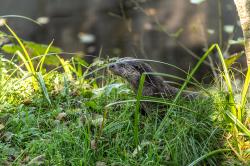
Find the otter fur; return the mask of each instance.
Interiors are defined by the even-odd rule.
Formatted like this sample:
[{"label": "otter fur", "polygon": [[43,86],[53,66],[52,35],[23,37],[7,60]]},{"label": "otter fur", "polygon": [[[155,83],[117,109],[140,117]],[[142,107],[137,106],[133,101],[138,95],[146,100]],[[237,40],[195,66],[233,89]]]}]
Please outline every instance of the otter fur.
[{"label": "otter fur", "polygon": [[[109,69],[112,73],[125,79],[126,79],[131,86],[134,92],[137,93],[137,91],[139,87],[140,80],[143,73],[153,73],[154,71],[150,65],[142,61],[136,60],[138,59],[128,58],[124,58],[120,59],[116,62],[109,65]],[[145,78],[144,85],[142,93],[143,96],[162,97],[169,99],[170,99],[176,96],[179,90],[179,89],[172,86],[166,83],[162,77],[154,75],[147,74]],[[182,97],[187,99],[191,99],[195,98],[199,96],[199,93],[195,92],[187,91],[183,91],[181,95]],[[144,107],[144,104],[141,106]]]}]

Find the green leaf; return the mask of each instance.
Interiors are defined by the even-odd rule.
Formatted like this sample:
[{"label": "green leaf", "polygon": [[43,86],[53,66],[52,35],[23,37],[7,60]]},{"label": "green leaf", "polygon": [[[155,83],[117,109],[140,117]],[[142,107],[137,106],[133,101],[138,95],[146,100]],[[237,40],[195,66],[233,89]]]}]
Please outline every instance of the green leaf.
[{"label": "green leaf", "polygon": [[46,56],[46,58],[44,62],[46,65],[49,65],[58,67],[61,63],[57,57],[55,56]]},{"label": "green leaf", "polygon": [[[44,54],[49,46],[44,44],[39,44],[29,41],[24,41],[24,44],[26,48],[28,48],[33,51],[33,56],[42,55]],[[60,48],[52,46],[50,46],[48,53],[56,53],[58,54],[62,52],[62,50]]]},{"label": "green leaf", "polygon": [[40,60],[37,66],[37,70],[36,68],[37,71],[40,64],[39,72],[41,72],[43,68],[43,65],[45,61],[45,59],[50,50],[51,46],[52,48],[53,40],[49,45],[44,53],[44,54]]},{"label": "green leaf", "polygon": [[89,64],[83,59],[77,56],[76,57],[75,55],[74,60],[80,64],[81,65],[85,67],[89,66]]},{"label": "green leaf", "polygon": [[1,48],[4,52],[9,54],[13,54],[17,51],[22,51],[22,49],[19,45],[11,44],[6,44],[1,47]]},{"label": "green leaf", "polygon": [[225,59],[225,61],[227,68],[229,67],[237,60],[243,55],[243,52],[239,52],[241,53],[236,53],[236,54],[229,57],[230,58]]},{"label": "green leaf", "polygon": [[89,107],[93,109],[97,109],[98,107],[97,103],[96,103],[93,101],[87,101],[89,102],[85,102],[85,106]]}]

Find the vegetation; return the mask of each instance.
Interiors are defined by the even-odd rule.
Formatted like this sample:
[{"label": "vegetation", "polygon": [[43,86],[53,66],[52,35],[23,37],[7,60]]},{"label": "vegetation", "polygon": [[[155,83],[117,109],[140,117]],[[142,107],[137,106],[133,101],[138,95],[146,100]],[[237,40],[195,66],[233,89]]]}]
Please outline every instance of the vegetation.
[{"label": "vegetation", "polygon": [[[250,132],[248,128],[249,122],[249,111],[247,99],[247,92],[250,80],[250,69],[246,75],[240,73],[245,79],[244,85],[237,82],[231,65],[236,58],[224,59],[218,44],[212,45],[201,58],[193,70],[188,75],[174,100],[146,98],[141,95],[145,74],[154,74],[164,76],[170,76],[163,73],[146,73],[142,76],[137,95],[132,92],[126,82],[110,74],[107,70],[107,65],[116,59],[106,59],[96,58],[92,64],[88,64],[84,59],[76,56],[69,60],[61,59],[62,50],[53,46],[53,41],[48,45],[42,45],[20,39],[13,29],[4,22],[5,27],[9,30],[9,34],[1,32],[0,38],[7,38],[10,44],[6,44],[1,48],[5,55],[14,55],[8,59],[3,54],[0,58],[0,165],[144,165],[194,165],[198,164],[217,165],[236,165],[249,164],[249,142]],[[218,70],[220,75],[211,87],[205,87],[196,82],[193,76],[205,59],[210,56],[212,51],[217,51],[221,66]],[[180,93],[190,84],[195,85],[201,92],[207,94],[207,98],[187,101],[180,98]],[[151,113],[145,116],[140,114],[140,100],[157,103]],[[52,69],[47,70],[48,66]]]}]

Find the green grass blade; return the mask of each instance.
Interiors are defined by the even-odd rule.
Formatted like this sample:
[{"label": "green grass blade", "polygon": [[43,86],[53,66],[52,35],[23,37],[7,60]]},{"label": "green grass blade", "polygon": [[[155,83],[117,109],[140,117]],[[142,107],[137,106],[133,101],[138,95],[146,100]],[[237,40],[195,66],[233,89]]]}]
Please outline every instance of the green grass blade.
[{"label": "green grass blade", "polygon": [[[169,74],[154,72],[148,72],[144,74],[148,75],[152,75],[165,77],[172,78],[173,78],[177,80],[186,81],[186,80],[180,77]],[[208,94],[210,94],[210,92],[203,87],[199,85],[198,84],[193,82],[189,82],[189,84],[193,85],[199,88]]]},{"label": "green grass blade", "polygon": [[211,156],[212,156],[218,153],[227,152],[232,150],[230,149],[217,149],[219,150],[215,150],[204,155],[200,157],[188,165],[189,166],[195,166],[196,165],[201,161],[210,157]]},{"label": "green grass blade", "polygon": [[226,63],[220,48],[217,43],[216,45],[215,43],[216,50],[217,48],[218,53],[223,69],[225,76],[225,80],[228,88],[229,94],[230,92],[233,96],[233,90],[230,77],[227,67]]},{"label": "green grass blade", "polygon": [[[177,94],[173,102],[175,104],[181,95],[181,94],[188,84],[193,76],[200,66],[204,61],[210,54],[214,49],[216,46],[215,44],[211,46],[200,59],[194,68],[191,72],[187,77],[185,81]],[[158,137],[163,129],[165,128],[166,121],[167,119],[166,114],[159,126],[155,134],[155,137]],[[172,105],[169,109],[170,112],[173,108],[173,107]]]},{"label": "green grass blade", "polygon": [[[160,61],[148,59],[135,59],[133,60],[147,62],[152,62],[157,64],[164,65],[171,67],[178,70],[179,71],[183,72],[184,74],[189,75],[187,74],[189,73],[175,65],[168,63]],[[198,80],[193,77],[192,78],[192,79],[197,85],[200,84]],[[197,87],[203,87],[201,85]]]},{"label": "green grass blade", "polygon": [[245,133],[243,134],[246,134],[250,139],[250,132],[247,127],[243,124],[242,123],[242,122],[238,120],[236,116],[232,113],[228,111],[225,112],[226,114],[230,119],[231,120],[232,120],[235,125]]},{"label": "green grass blade", "polygon": [[71,64],[72,68],[71,70],[74,72],[75,72],[76,75],[79,79],[79,74],[76,66],[74,58],[71,58],[71,60],[72,66]]},{"label": "green grass blade", "polygon": [[180,96],[182,92],[186,87],[190,81],[193,76],[199,68],[200,66],[210,54],[214,49],[216,46],[217,45],[212,45],[200,59],[194,68],[194,70],[193,68],[190,74],[189,73],[185,81],[179,91],[174,100],[174,103],[176,103]]},{"label": "green grass blade", "polygon": [[136,103],[136,107],[134,121],[134,137],[135,145],[138,146],[139,142],[139,120],[140,108],[141,108],[140,106],[142,94],[143,89],[146,75],[147,74],[143,73],[140,79],[139,87],[137,92]]},{"label": "green grass blade", "polygon": [[[37,66],[36,71],[38,70],[38,66],[39,68],[39,72],[41,72],[42,71],[44,62],[47,55],[48,54],[51,47],[53,43],[53,41],[52,41],[47,48],[44,54],[39,62]],[[39,66],[40,64],[40,68]]]},{"label": "green grass blade", "polygon": [[63,79],[64,81],[64,89],[63,91],[64,97],[65,95],[68,101],[69,93],[69,83],[68,78],[64,75]]},{"label": "green grass blade", "polygon": [[30,69],[33,75],[37,74],[35,72],[35,70],[33,64],[27,51],[24,45],[21,41],[19,37],[17,35],[7,24],[8,23],[4,23],[4,24],[6,27],[11,33],[15,38],[16,39],[18,43],[21,47],[23,51],[25,56],[26,56],[25,59],[27,59],[28,63],[29,63]]},{"label": "green grass blade", "polygon": [[16,68],[15,72],[16,71],[19,70],[24,76],[25,73],[20,66],[17,65],[13,62],[12,61],[5,58],[1,58],[1,61],[4,62],[8,63]]},{"label": "green grass blade", "polygon": [[233,90],[231,82],[230,75],[228,71],[226,63],[220,48],[218,45],[219,44],[215,44],[216,49],[217,49],[220,60],[222,64],[224,74],[224,78],[226,82],[227,87],[229,92],[229,100],[232,113],[237,117],[238,116],[237,113],[236,107],[235,103],[234,98]]},{"label": "green grass blade", "polygon": [[23,55],[20,51],[17,51],[16,54],[20,57],[24,64],[28,72],[32,73],[32,71],[27,61]]},{"label": "green grass blade", "polygon": [[[242,110],[240,110],[242,115],[244,115],[244,109],[246,102],[246,98],[247,92],[249,88],[250,78],[250,67],[248,67],[248,70],[246,76],[244,85],[242,91],[241,96],[241,100],[240,109]],[[241,117],[242,119],[242,116]]]},{"label": "green grass blade", "polygon": [[51,106],[51,100],[50,100],[48,92],[42,75],[39,71],[36,75],[38,77],[36,77],[39,83],[43,93],[46,99]]},{"label": "green grass blade", "polygon": [[57,57],[62,65],[63,68],[66,74],[70,81],[71,79],[72,81],[73,75],[72,77],[72,73],[70,69],[71,66],[68,61],[66,61],[62,58],[60,58],[57,54]]},{"label": "green grass blade", "polygon": [[82,67],[87,68],[89,65],[85,60],[77,56],[75,57],[74,58],[73,56],[72,61],[74,61],[77,66],[76,67],[77,73],[79,78],[83,76],[83,72]]},{"label": "green grass blade", "polygon": [[[154,99],[149,99],[151,100],[144,99],[139,100],[142,102],[146,102],[155,103],[166,105],[174,106],[178,108],[180,108],[194,113],[198,113],[197,112],[186,107],[180,105],[174,104],[171,102],[166,102],[165,100],[159,99],[161,100],[157,99],[158,100]],[[138,100],[121,100],[123,101],[112,102],[114,103],[109,103],[109,104],[105,106],[105,108],[112,107],[112,106],[126,103],[133,103],[137,101]]]}]

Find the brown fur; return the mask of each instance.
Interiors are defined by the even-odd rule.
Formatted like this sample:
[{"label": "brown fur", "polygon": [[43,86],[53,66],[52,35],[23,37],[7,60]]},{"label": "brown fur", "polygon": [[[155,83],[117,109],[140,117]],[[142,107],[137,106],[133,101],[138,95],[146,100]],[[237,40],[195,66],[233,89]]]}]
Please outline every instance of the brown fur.
[{"label": "brown fur", "polygon": [[[144,62],[131,58],[124,58],[119,60],[115,63],[110,64],[109,66],[109,70],[111,70],[114,74],[119,76],[127,80],[130,84],[136,94],[139,86],[141,75],[144,73],[150,73],[154,72],[150,65]],[[175,97],[178,92],[179,89],[176,88],[168,84],[164,83],[164,81],[162,77],[154,75],[146,75],[142,95],[145,96],[162,97],[170,99],[171,98]],[[190,99],[198,97],[198,93],[194,92],[185,91],[182,93],[182,97]]]}]

